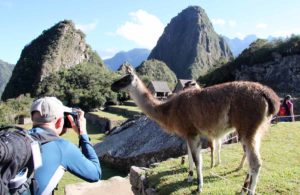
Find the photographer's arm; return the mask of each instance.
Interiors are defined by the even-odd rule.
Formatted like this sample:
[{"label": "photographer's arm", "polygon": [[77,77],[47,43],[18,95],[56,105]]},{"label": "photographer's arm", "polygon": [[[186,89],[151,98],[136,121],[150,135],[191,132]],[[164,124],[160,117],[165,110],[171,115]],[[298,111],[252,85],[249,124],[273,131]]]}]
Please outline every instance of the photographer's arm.
[{"label": "photographer's arm", "polygon": [[[78,110],[78,114],[79,114],[78,120],[79,128],[75,125],[73,118],[69,115],[68,118],[71,123],[71,125],[74,130],[79,136],[79,140],[82,150],[82,154],[81,151],[78,157],[78,152],[74,152],[72,155],[68,155],[73,159],[69,160],[71,161],[69,168],[72,173],[82,178],[83,179],[90,181],[96,181],[100,179],[101,175],[100,163],[95,151],[89,140],[86,129],[86,120],[84,117],[84,113],[82,110]],[[77,149],[79,152],[78,148]]]}]

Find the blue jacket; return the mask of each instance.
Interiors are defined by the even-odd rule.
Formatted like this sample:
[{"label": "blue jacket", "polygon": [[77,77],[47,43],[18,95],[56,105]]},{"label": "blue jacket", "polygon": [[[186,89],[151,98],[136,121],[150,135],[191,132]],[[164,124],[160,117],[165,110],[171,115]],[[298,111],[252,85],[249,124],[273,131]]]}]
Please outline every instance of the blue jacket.
[{"label": "blue jacket", "polygon": [[[98,158],[93,147],[90,143],[87,135],[81,135],[79,138],[82,150],[82,153],[79,148],[70,142],[60,138],[42,145],[41,149],[42,157],[42,166],[37,169],[35,173],[35,178],[37,182],[38,186],[37,192],[34,194],[50,194],[56,186],[62,177],[65,171],[68,171],[84,180],[91,182],[97,182],[101,177],[101,172],[100,163]],[[37,127],[30,130],[30,134],[41,131],[44,131],[44,129]]]}]

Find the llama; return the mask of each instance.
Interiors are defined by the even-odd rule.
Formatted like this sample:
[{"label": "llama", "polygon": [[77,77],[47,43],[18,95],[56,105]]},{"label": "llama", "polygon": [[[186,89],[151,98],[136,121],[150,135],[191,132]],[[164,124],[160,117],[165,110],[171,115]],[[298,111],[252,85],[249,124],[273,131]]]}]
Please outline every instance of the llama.
[{"label": "llama", "polygon": [[[237,131],[245,150],[249,166],[249,168],[241,193],[254,194],[261,166],[261,160],[259,151],[261,139],[264,132],[269,126],[271,117],[279,111],[279,99],[276,93],[271,89],[258,83],[252,82],[240,81],[225,83],[205,88],[201,90],[188,90],[180,92],[164,102],[155,99],[143,83],[137,76],[131,68],[127,67],[128,74],[116,81],[111,85],[111,89],[116,92],[122,90],[127,90],[132,98],[140,109],[148,116],[155,121],[164,129],[170,133],[174,133],[186,140],[188,144],[188,151],[191,155],[196,168],[197,178],[197,192],[202,192],[203,184],[202,166],[201,141],[200,136],[205,136],[212,140],[218,139],[234,129]],[[193,177],[193,166],[190,162],[188,179]]]},{"label": "llama", "polygon": [[[208,140],[208,146],[211,150],[211,168],[213,168],[215,166],[219,166],[217,165],[221,164],[221,152],[222,138],[221,138],[217,140]],[[202,90],[201,89],[201,88],[197,83],[196,81],[192,80],[185,83],[184,86],[183,90],[192,89]],[[245,163],[246,155],[245,151],[242,158],[242,159],[237,169],[238,170],[242,169]],[[217,161],[215,164],[215,148],[217,151]],[[182,157],[182,164],[184,163],[185,159],[185,157]],[[188,156],[190,160],[193,157],[189,156]]]}]

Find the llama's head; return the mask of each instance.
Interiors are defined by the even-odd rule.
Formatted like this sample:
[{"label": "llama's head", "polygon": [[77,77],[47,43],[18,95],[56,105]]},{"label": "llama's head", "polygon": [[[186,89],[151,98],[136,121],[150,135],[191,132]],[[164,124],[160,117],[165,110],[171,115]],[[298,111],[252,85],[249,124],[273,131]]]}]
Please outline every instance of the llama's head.
[{"label": "llama's head", "polygon": [[121,90],[127,90],[131,87],[133,87],[137,85],[138,79],[134,71],[131,67],[126,65],[126,72],[127,74],[121,78],[113,82],[111,86],[111,90],[115,92],[117,92]]}]

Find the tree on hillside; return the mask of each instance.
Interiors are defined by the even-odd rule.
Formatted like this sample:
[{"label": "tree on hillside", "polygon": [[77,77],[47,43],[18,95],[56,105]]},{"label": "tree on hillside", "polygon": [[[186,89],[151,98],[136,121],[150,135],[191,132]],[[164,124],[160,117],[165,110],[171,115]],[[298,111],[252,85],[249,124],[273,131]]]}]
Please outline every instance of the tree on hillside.
[{"label": "tree on hillside", "polygon": [[25,95],[22,95],[16,98],[5,100],[7,101],[0,101],[0,126],[7,125],[11,125],[16,123],[15,118],[19,115],[23,115],[29,117],[30,115],[30,106],[33,100],[30,96],[29,94]]},{"label": "tree on hillside", "polygon": [[140,77],[145,83],[147,85],[152,81],[156,80],[157,81],[166,81],[171,89],[174,89],[175,86],[177,81],[177,78],[175,74],[164,62],[157,60],[152,59],[150,60],[149,60],[142,62],[142,64],[136,68],[136,71]]},{"label": "tree on hillside", "polygon": [[43,79],[36,92],[36,96],[55,96],[62,100],[66,105],[71,106],[76,106],[81,108],[86,111],[104,106],[106,102],[111,101],[116,101],[118,95],[110,90],[110,85],[112,81],[116,76],[116,74],[108,71],[96,65],[87,63],[84,63],[69,69],[64,69],[58,72],[54,73],[47,77]]}]

